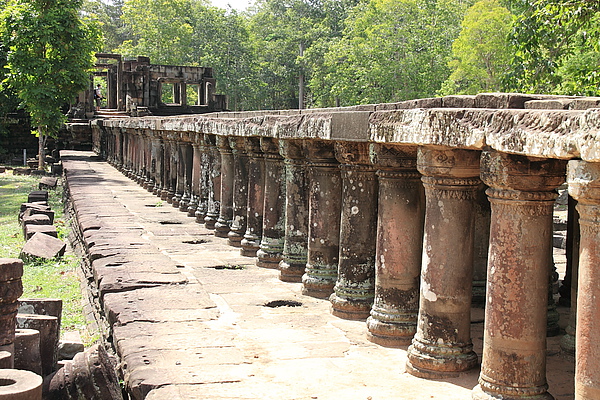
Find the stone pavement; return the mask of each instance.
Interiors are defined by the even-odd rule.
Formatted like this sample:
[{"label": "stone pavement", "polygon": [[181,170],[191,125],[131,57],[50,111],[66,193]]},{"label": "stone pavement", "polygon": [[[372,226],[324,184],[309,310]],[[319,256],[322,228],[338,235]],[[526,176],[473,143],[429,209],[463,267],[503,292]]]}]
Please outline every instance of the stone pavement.
[{"label": "stone pavement", "polygon": [[[436,381],[417,378],[405,372],[406,348],[385,348],[367,341],[365,322],[342,320],[331,315],[329,301],[302,296],[300,284],[280,282],[278,271],[255,267],[255,258],[242,257],[238,248],[228,247],[226,239],[219,238],[189,217],[151,194],[108,164],[97,159],[92,153],[63,151],[62,158],[73,207],[91,265],[100,303],[112,331],[112,341],[120,362],[125,383],[132,399],[259,399],[266,400],[318,399],[323,400],[470,399],[479,374],[478,368],[458,378]],[[559,400],[573,399],[573,361],[560,354],[558,338],[548,338],[548,377],[551,393]],[[473,309],[472,334],[476,353],[481,356],[483,321],[483,310]],[[277,305],[297,302],[295,307]]]}]

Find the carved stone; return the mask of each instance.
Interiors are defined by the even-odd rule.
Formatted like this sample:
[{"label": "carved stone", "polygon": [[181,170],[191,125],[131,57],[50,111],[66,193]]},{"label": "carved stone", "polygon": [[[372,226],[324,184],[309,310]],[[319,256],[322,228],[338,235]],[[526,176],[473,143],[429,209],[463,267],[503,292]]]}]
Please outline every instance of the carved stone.
[{"label": "carved stone", "polygon": [[234,167],[234,157],[227,137],[216,136],[216,145],[220,154],[221,162],[221,176],[220,199],[220,212],[219,217],[215,224],[215,236],[226,238],[229,232],[233,216],[233,189]]},{"label": "carved stone", "polygon": [[[201,193],[200,208],[206,206],[206,214],[204,217],[205,228],[209,229],[215,229],[215,224],[219,216],[221,192],[221,157],[219,151],[216,146],[216,138],[212,135],[204,135],[206,146],[206,151],[203,158],[203,164],[205,173],[203,177],[205,184]],[[198,214],[196,214],[197,222],[201,222]]]},{"label": "carved stone", "polygon": [[198,210],[201,190],[202,160],[204,149],[203,143],[203,138],[200,137],[192,144],[193,152],[192,173],[191,178],[191,196],[187,210],[188,216],[192,217],[196,217],[196,211]]},{"label": "carved stone", "polygon": [[568,174],[569,194],[577,200],[577,210],[579,214],[580,236],[579,266],[578,275],[576,329],[575,344],[577,359],[575,370],[575,399],[580,400],[590,400],[600,398],[600,348],[598,344],[600,340],[600,309],[597,299],[600,282],[600,271],[598,267],[600,259],[600,163],[591,163],[579,160],[570,160]]},{"label": "carved stone", "polygon": [[481,159],[481,178],[490,187],[487,191],[492,211],[487,279],[488,280],[482,365],[478,386],[473,389],[473,399],[554,399],[547,391],[546,374],[546,330],[549,268],[551,264],[552,218],[554,201],[557,196],[555,190],[564,180],[566,161],[539,159],[484,150]]},{"label": "carved stone", "polygon": [[233,217],[229,232],[227,236],[229,245],[236,247],[241,247],[241,241],[246,231],[247,221],[248,182],[248,171],[249,157],[245,147],[245,139],[240,137],[229,137],[230,145],[232,149],[234,160],[233,195]]},{"label": "carved stone", "polygon": [[473,261],[474,204],[479,181],[479,152],[467,150],[453,150],[420,147],[418,153],[418,169],[421,173],[426,195],[426,206],[420,290],[420,301],[417,331],[408,352],[407,371],[413,375],[429,378],[443,378],[455,376],[476,366],[478,357],[473,350],[470,332],[470,321]]},{"label": "carved stone", "polygon": [[342,201],[340,225],[340,245],[338,274],[333,293],[330,298],[332,305],[332,314],[345,319],[363,320],[369,316],[374,297],[375,279],[375,262],[377,211],[377,198],[378,190],[376,170],[370,163],[368,143],[346,142],[336,142],[336,157],[341,164],[342,186]]},{"label": "carved stone", "polygon": [[375,299],[367,323],[369,340],[382,345],[396,347],[410,344],[416,331],[419,306],[419,282],[421,266],[421,255],[425,206],[425,196],[420,174],[416,169],[416,147],[409,146],[405,147],[375,144],[371,146],[372,161],[379,169],[377,173],[379,185],[376,259]]},{"label": "carved stone", "polygon": [[302,290],[303,294],[319,298],[327,298],[332,294],[337,278],[337,274],[339,254],[339,238],[342,196],[341,198],[341,178],[339,164],[335,157],[335,152],[333,142],[323,141],[310,141],[306,145],[307,166],[310,174],[309,195],[309,227],[306,271],[302,278],[303,286]]},{"label": "carved stone", "polygon": [[241,255],[252,257],[256,256],[260,246],[262,234],[263,222],[265,167],[264,158],[260,149],[260,139],[256,138],[246,138],[246,149],[249,157],[248,164],[248,193],[247,200],[246,231],[241,242]]},{"label": "carved stone", "polygon": [[[23,288],[21,278],[23,274],[23,263],[21,259],[7,258],[0,258],[0,350],[7,351],[14,355],[14,346],[16,323],[16,318],[18,306],[18,298],[23,294]],[[11,359],[11,368],[15,359]]]},{"label": "carved stone", "polygon": [[257,266],[267,268],[277,268],[282,258],[284,245],[285,227],[285,188],[286,184],[285,175],[285,166],[283,162],[283,158],[279,155],[279,145],[278,140],[264,137],[260,139],[261,149],[264,155],[265,167],[265,183],[263,215],[263,227],[260,248],[257,252]]},{"label": "carved stone", "polygon": [[305,161],[303,153],[303,142],[296,140],[281,140],[280,145],[280,153],[285,160],[286,202],[285,229],[285,237],[283,253],[283,258],[279,265],[280,275],[280,280],[288,282],[300,282],[305,270],[307,258],[308,216],[308,194]]}]

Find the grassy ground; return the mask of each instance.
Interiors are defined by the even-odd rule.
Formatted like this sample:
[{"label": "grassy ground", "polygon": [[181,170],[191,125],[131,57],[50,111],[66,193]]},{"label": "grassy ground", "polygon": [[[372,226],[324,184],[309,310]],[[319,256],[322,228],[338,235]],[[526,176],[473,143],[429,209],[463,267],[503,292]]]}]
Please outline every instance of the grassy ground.
[{"label": "grassy ground", "polygon": [[[83,312],[83,303],[77,271],[80,261],[73,255],[68,253],[63,257],[59,259],[28,262],[24,264],[23,284],[24,288],[23,298],[58,298],[63,299],[62,331],[79,331],[84,339],[89,342],[90,337],[86,329],[86,319]],[[27,176],[13,176],[11,171],[0,174],[0,257],[7,258],[19,258],[19,254],[24,242],[22,229],[18,221],[18,216],[20,204],[27,201],[27,194],[34,190],[38,190],[39,177]],[[62,186],[58,185],[57,189],[49,191],[49,204],[55,212],[55,224],[60,238],[65,241],[68,234],[68,228],[63,218]]]}]

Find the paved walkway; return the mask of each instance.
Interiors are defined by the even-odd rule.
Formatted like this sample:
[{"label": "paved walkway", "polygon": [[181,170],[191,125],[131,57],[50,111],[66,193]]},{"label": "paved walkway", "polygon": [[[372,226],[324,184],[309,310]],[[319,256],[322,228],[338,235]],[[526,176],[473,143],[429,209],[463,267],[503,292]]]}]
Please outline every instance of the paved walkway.
[{"label": "paved walkway", "polygon": [[[228,246],[225,239],[214,237],[212,232],[128,179],[107,163],[99,161],[89,152],[63,152],[63,163],[72,201],[88,252],[103,309],[112,329],[113,344],[120,359],[126,385],[133,399],[250,399],[273,400],[311,399],[330,400],[470,399],[480,371],[475,370],[459,378],[440,381],[419,379],[405,372],[406,348],[392,349],[373,344],[366,339],[365,322],[343,320],[330,315],[329,302],[301,295],[300,284],[283,283],[278,278],[278,271],[255,267],[255,259],[239,256],[239,249]],[[549,340],[548,377],[551,392],[559,400],[573,399],[573,363],[559,354],[558,337]],[[481,355],[482,310],[474,310],[472,329],[475,350]],[[267,307],[268,303],[279,300],[301,302],[299,307]]]}]

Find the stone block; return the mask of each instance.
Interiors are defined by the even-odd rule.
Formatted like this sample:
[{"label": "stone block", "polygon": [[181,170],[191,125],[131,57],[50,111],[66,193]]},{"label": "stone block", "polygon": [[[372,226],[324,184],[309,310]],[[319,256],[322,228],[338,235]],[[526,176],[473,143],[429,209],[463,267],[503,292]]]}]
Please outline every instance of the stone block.
[{"label": "stone block", "polygon": [[532,100],[540,99],[542,96],[520,94],[516,93],[482,93],[475,96],[475,107],[478,108],[503,109],[521,109],[525,108],[525,103]]},{"label": "stone block", "polygon": [[451,95],[449,96],[444,96],[442,99],[442,107],[447,108],[473,108],[475,105],[475,95]]},{"label": "stone block", "polygon": [[6,384],[0,385],[0,399],[23,400],[36,400],[42,398],[42,377],[34,373],[35,372],[13,369],[6,369],[2,371],[1,377]]},{"label": "stone block", "polygon": [[58,178],[54,177],[43,177],[40,181],[38,186],[40,190],[44,189],[45,188],[51,189],[55,189],[57,185],[58,181]]},{"label": "stone block", "polygon": [[44,190],[39,190],[37,191],[33,191],[29,193],[28,198],[28,202],[44,201],[48,201],[48,191]]},{"label": "stone block", "polygon": [[30,175],[31,173],[31,169],[27,168],[14,168],[13,171],[13,175]]},{"label": "stone block", "polygon": [[83,343],[80,341],[64,340],[60,340],[58,345],[57,356],[58,360],[72,360],[76,354],[84,351],[85,349]]},{"label": "stone block", "polygon": [[35,234],[39,232],[53,237],[58,239],[58,233],[55,226],[51,225],[26,225],[24,233],[25,240],[29,240]]},{"label": "stone block", "polygon": [[13,357],[11,352],[7,351],[0,351],[0,369],[11,369],[13,366]]},{"label": "stone block", "polygon": [[40,331],[33,329],[16,329],[14,363],[14,368],[17,369],[30,371],[40,375],[42,374],[42,367],[40,351]]},{"label": "stone block", "polygon": [[38,201],[34,202],[30,202],[22,203],[21,202],[20,211],[22,214],[26,209],[30,208],[43,209],[48,210],[51,208],[48,205],[47,201]]},{"label": "stone block", "polygon": [[30,207],[25,210],[21,218],[28,216],[35,215],[46,215],[48,216],[50,220],[50,224],[54,224],[54,220],[55,212],[47,207]]},{"label": "stone block", "polygon": [[6,172],[6,168],[4,167],[0,167],[0,173],[5,173]]},{"label": "stone block", "polygon": [[62,299],[48,298],[19,298],[18,312],[21,314],[28,314],[47,315],[56,317],[58,321],[58,326],[60,330],[63,303]]},{"label": "stone block", "polygon": [[33,329],[39,331],[42,372],[44,376],[51,374],[55,370],[57,350],[59,336],[58,319],[53,316],[29,314],[18,314],[16,325],[18,329]]},{"label": "stone block", "polygon": [[43,233],[36,233],[25,244],[21,252],[21,257],[28,258],[42,258],[49,259],[57,257],[61,257],[64,253],[67,245],[58,239]]},{"label": "stone block", "polygon": [[24,216],[22,222],[24,226],[27,225],[51,225],[51,221],[49,216],[44,214],[32,214],[34,215]]}]

